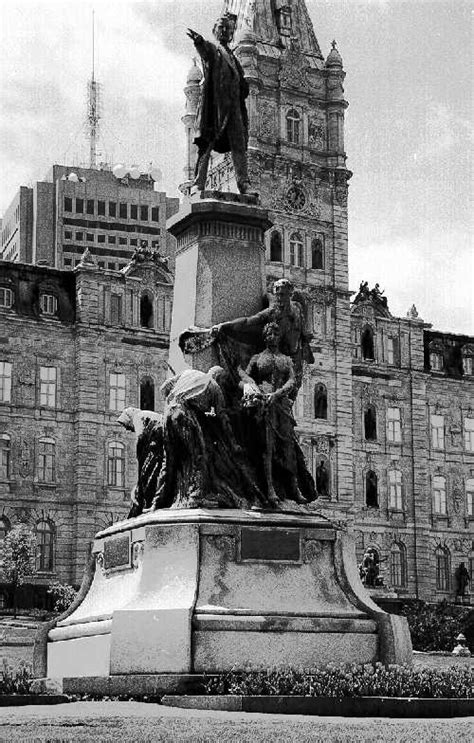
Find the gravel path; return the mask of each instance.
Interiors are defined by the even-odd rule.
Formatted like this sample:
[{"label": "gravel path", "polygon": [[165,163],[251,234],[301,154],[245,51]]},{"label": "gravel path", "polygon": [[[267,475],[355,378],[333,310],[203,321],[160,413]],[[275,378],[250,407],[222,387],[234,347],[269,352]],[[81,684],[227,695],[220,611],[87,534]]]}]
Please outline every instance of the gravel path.
[{"label": "gravel path", "polygon": [[443,720],[378,719],[273,715],[183,710],[136,702],[76,702],[52,707],[14,707],[0,709],[0,743],[65,743],[71,741],[92,741],[103,743],[168,741],[172,743],[184,741],[195,743],[272,743],[276,741],[318,741],[384,743],[400,743],[404,742],[463,743],[474,737],[474,718]]}]

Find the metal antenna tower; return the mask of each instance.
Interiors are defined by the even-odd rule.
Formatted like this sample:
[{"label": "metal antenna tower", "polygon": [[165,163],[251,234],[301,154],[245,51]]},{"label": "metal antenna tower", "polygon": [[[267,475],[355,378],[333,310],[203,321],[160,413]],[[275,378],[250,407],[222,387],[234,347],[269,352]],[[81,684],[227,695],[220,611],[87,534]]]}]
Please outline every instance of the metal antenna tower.
[{"label": "metal antenna tower", "polygon": [[90,169],[97,169],[97,142],[99,126],[100,114],[99,85],[95,79],[95,12],[92,10],[92,73],[91,78],[88,82],[88,107],[87,114],[89,129],[90,150],[89,165]]}]

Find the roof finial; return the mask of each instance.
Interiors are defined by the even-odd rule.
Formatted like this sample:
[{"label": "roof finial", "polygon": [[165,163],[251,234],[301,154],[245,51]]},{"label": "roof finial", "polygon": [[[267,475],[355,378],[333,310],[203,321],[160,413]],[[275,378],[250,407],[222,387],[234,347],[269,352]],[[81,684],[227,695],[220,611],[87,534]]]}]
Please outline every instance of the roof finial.
[{"label": "roof finial", "polygon": [[335,39],[333,39],[332,44],[332,49],[338,50],[337,49],[337,43]]}]

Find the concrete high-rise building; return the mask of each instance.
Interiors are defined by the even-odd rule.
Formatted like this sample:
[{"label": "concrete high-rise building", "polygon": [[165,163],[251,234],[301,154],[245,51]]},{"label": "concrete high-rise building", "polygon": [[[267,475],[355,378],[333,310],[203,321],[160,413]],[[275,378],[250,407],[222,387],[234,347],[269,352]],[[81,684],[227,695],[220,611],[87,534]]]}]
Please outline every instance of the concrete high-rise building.
[{"label": "concrete high-rise building", "polygon": [[171,266],[174,260],[174,240],[166,233],[166,219],[178,209],[178,200],[154,189],[155,182],[152,176],[135,169],[99,169],[54,165],[42,181],[35,183],[32,188],[22,186],[3,217],[1,252],[2,259],[70,269],[79,263],[86,247],[97,260],[99,268],[122,270],[137,247],[159,248],[161,255],[169,257]]}]

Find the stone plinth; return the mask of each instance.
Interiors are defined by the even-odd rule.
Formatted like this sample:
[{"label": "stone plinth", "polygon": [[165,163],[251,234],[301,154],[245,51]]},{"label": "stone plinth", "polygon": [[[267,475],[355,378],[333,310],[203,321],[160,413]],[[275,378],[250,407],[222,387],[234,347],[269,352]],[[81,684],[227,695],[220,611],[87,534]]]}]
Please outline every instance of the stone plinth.
[{"label": "stone plinth", "polygon": [[[271,225],[267,211],[258,206],[256,196],[203,192],[187,203],[167,222],[167,228],[177,241],[172,327],[170,337],[170,363],[177,372],[184,367],[183,357],[177,345],[179,334],[189,326],[208,328],[217,323],[258,312],[262,307],[262,299],[265,289],[265,257],[264,234]],[[210,351],[206,354],[195,354],[194,364],[205,371],[216,361]]]},{"label": "stone plinth", "polygon": [[47,664],[44,675],[51,677],[116,677],[122,680],[130,675],[130,693],[133,689],[133,675],[192,674],[223,672],[234,669],[279,667],[310,668],[333,662],[411,662],[411,646],[406,619],[385,613],[369,598],[358,577],[354,550],[350,538],[337,532],[330,524],[314,516],[228,510],[170,509],[148,514],[117,524],[98,534],[93,545],[95,572],[81,603],[49,631],[46,644]]}]

